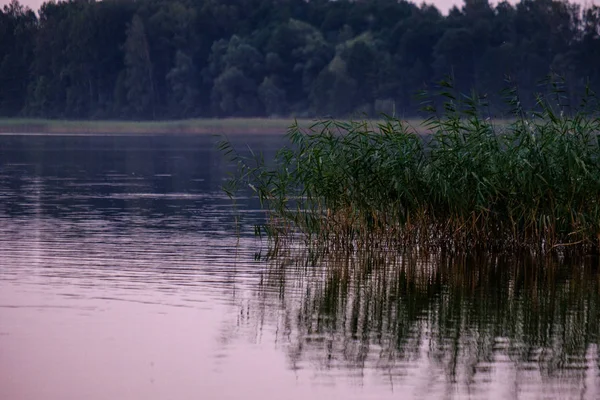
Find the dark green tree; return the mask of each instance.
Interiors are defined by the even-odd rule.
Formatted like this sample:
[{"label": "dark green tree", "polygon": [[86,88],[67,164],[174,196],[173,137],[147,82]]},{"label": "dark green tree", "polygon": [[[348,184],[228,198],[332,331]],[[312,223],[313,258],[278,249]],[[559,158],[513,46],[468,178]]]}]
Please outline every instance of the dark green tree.
[{"label": "dark green tree", "polygon": [[177,118],[192,117],[198,115],[197,107],[198,103],[199,89],[198,72],[193,62],[192,58],[179,50],[176,55],[175,65],[167,75],[167,80],[169,88],[169,106],[170,108],[169,115]]},{"label": "dark green tree", "polygon": [[308,106],[307,101],[307,95],[310,91],[314,81],[322,70],[331,60],[334,54],[332,46],[326,42],[321,33],[314,27],[304,22],[292,19],[275,29],[267,45],[267,52],[277,56],[277,62],[270,63],[269,73],[278,79],[287,96],[287,101],[294,111],[306,110]]},{"label": "dark green tree", "polygon": [[211,91],[211,104],[213,112],[219,115],[249,116],[262,114],[262,108],[258,99],[257,89],[264,76],[264,58],[258,50],[241,38],[235,35],[228,41],[221,40],[215,43],[209,60],[209,64],[204,73],[205,79],[213,83]]},{"label": "dark green tree", "polygon": [[29,67],[34,59],[34,50],[35,36],[37,32],[37,18],[33,11],[22,6],[17,0],[13,0],[0,11],[0,115],[7,116],[16,116],[22,112],[26,104],[27,89],[31,78]]},{"label": "dark green tree", "polygon": [[258,99],[256,95],[257,89],[255,82],[249,78],[237,67],[234,66],[227,69],[215,79],[211,96],[214,110],[217,115],[240,116],[253,116],[262,114]]},{"label": "dark green tree", "polygon": [[440,79],[451,75],[458,92],[474,90],[486,95],[492,110],[499,115],[506,110],[499,92],[510,81],[517,86],[524,107],[535,107],[535,94],[543,89],[538,83],[550,73],[564,76],[563,97],[572,103],[587,89],[600,91],[600,75],[598,68],[600,18],[597,6],[582,6],[562,0],[522,0],[514,5],[504,1],[493,7],[488,0],[467,0],[444,16],[433,6],[398,0],[102,0],[47,1],[36,14],[14,1],[0,10],[0,116],[28,115],[51,118],[169,118],[279,115],[310,116],[329,114],[340,116],[363,112],[374,115],[383,110],[407,117],[419,114],[420,100],[414,94],[435,84]]},{"label": "dark green tree", "polygon": [[149,47],[146,35],[144,24],[141,18],[136,14],[133,18],[127,31],[127,36],[124,47],[125,73],[124,85],[126,89],[128,105],[132,116],[138,118],[156,118],[155,100],[155,92],[153,76],[153,66],[150,58]]},{"label": "dark green tree", "polygon": [[258,95],[265,109],[266,115],[271,116],[282,116],[287,113],[286,94],[284,90],[280,88],[275,84],[274,79],[266,77],[258,88]]}]

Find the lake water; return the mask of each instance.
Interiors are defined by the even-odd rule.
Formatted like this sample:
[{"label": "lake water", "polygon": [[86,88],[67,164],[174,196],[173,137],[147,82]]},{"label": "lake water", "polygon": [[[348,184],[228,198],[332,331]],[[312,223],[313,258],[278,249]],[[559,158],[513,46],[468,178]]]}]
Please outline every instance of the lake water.
[{"label": "lake water", "polygon": [[[380,253],[315,255],[303,248],[284,249],[277,257],[264,258],[269,246],[253,236],[252,224],[264,217],[255,201],[240,198],[237,208],[244,225],[237,232],[232,204],[220,189],[227,171],[211,136],[92,137],[0,136],[0,400],[215,399],[600,399],[600,361],[599,354],[600,278],[597,257],[536,259],[530,257],[467,255]],[[239,136],[231,139],[271,153],[283,142],[274,136]]]}]

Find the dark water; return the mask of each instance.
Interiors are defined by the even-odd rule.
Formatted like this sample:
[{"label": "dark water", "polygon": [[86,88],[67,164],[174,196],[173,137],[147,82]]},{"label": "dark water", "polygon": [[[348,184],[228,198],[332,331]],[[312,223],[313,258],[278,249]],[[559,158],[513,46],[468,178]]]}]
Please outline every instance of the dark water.
[{"label": "dark water", "polygon": [[[472,399],[600,399],[599,323],[600,303],[599,261],[593,257],[537,260],[529,257],[391,253],[314,254],[303,248],[286,249],[275,258],[265,260],[266,244],[253,237],[251,224],[263,218],[257,204],[243,197],[238,204],[240,216],[248,225],[237,234],[232,205],[219,189],[227,170],[210,137],[85,137],[1,136],[0,145],[0,399],[387,399]],[[282,139],[266,136],[234,138],[271,153]]]}]

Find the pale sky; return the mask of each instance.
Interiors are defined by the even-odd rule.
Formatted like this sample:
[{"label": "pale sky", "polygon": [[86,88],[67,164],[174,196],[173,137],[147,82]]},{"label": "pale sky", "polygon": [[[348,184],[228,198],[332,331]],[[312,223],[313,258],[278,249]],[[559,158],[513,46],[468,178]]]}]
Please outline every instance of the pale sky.
[{"label": "pale sky", "polygon": [[[425,3],[431,3],[435,4],[442,13],[447,13],[450,8],[454,5],[462,6],[464,0],[426,0]],[[46,1],[44,0],[20,0],[20,3],[29,7],[36,11],[38,10],[41,5]],[[594,4],[600,4],[600,0],[568,0],[572,3],[577,3],[585,5]],[[8,4],[11,0],[0,0],[0,5]],[[414,3],[421,4],[423,0],[409,0]],[[490,4],[496,4],[499,0],[490,0]],[[518,0],[508,0],[512,3],[518,2]]]}]

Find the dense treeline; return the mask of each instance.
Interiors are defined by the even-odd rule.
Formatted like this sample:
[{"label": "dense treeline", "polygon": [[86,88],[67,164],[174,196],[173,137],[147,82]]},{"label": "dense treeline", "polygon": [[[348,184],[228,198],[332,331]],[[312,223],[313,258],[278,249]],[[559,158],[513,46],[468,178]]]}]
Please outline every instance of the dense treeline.
[{"label": "dense treeline", "polygon": [[0,12],[0,115],[60,118],[97,118],[154,119],[217,116],[304,116],[391,112],[406,116],[416,115],[421,105],[415,93],[450,74],[458,91],[487,94],[493,111],[500,111],[502,89],[508,76],[517,87],[525,106],[532,105],[539,80],[552,71],[566,78],[565,96],[576,100],[586,86],[600,90],[600,7],[582,8],[578,5],[556,0],[523,0],[515,6],[503,1],[493,8],[486,0],[469,0],[445,16],[432,6],[394,0],[347,1],[303,0],[72,0],[44,3],[37,14],[14,1]]}]

